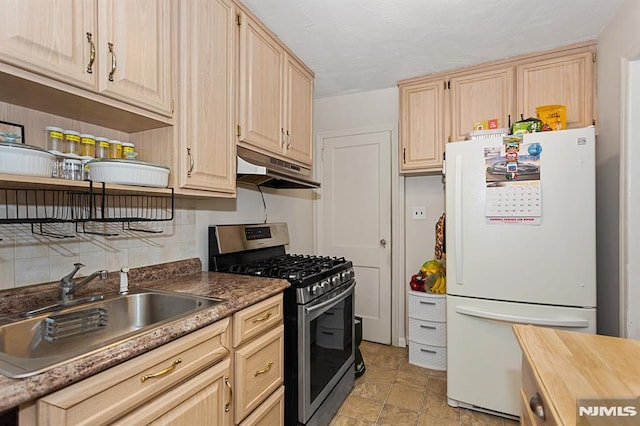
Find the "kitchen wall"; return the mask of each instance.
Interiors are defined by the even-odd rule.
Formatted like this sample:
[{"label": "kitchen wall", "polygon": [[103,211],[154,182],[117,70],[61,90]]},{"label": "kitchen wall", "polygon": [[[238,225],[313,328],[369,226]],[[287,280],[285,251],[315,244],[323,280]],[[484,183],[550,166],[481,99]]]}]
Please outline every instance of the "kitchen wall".
[{"label": "kitchen wall", "polygon": [[[392,220],[396,223],[401,223],[402,227],[393,226],[401,235],[394,235],[394,242],[400,242],[400,246],[394,246],[395,255],[400,254],[401,263],[399,269],[393,271],[392,303],[396,311],[392,321],[398,322],[396,326],[398,331],[393,341],[394,345],[404,345],[406,316],[404,307],[410,276],[418,271],[423,262],[434,257],[435,231],[435,224],[444,210],[444,189],[441,175],[400,178],[397,189],[399,202],[397,206],[392,206]],[[397,125],[399,114],[399,103],[397,87],[361,93],[316,99],[314,103],[314,134],[388,125]],[[410,215],[412,206],[426,206],[426,220],[411,220]],[[393,149],[397,151],[398,147],[396,140]],[[356,166],[353,173],[357,173]]]},{"label": "kitchen wall", "polygon": [[[625,223],[620,221],[620,170],[624,170],[628,175],[632,170],[625,170],[624,166],[626,159],[620,157],[625,129],[621,129],[621,115],[626,112],[620,106],[627,101],[627,93],[621,91],[625,86],[621,79],[623,72],[621,65],[623,59],[630,60],[640,59],[640,2],[633,0],[626,0],[616,15],[606,26],[598,38],[597,78],[598,98],[597,181],[597,232],[598,320],[598,334],[620,335],[620,294],[621,278],[619,268],[628,268],[624,258],[620,263],[620,245],[621,241],[620,234],[627,231]],[[626,117],[628,125],[637,125],[638,117]],[[639,292],[640,282],[628,282],[630,286]],[[637,170],[638,164],[628,163],[629,167]],[[637,239],[638,235],[628,235],[629,240]],[[636,264],[638,259],[626,259],[630,263]],[[638,214],[630,209],[630,214]]]},{"label": "kitchen wall", "polygon": [[73,268],[73,263],[80,262],[87,266],[78,275],[87,275],[97,269],[118,270],[121,266],[137,267],[199,256],[203,263],[203,269],[207,268],[208,251],[207,238],[209,225],[231,223],[260,223],[266,220],[288,222],[291,237],[290,252],[313,253],[313,238],[312,191],[263,189],[266,211],[259,191],[252,188],[238,188],[238,199],[219,199],[209,200],[176,198],[175,220],[168,222],[142,223],[134,225],[163,233],[155,234],[131,231],[123,231],[120,224],[91,226],[86,230],[119,233],[119,235],[110,237],[77,233],[72,223],[45,227],[45,231],[73,236],[73,238],[59,239],[33,234],[29,225],[0,225],[0,290],[58,280]]}]

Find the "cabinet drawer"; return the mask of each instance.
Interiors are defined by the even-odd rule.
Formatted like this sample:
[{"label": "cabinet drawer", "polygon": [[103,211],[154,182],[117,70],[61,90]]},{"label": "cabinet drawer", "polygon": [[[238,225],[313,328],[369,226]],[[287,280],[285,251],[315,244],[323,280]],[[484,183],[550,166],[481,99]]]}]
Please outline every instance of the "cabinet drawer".
[{"label": "cabinet drawer", "polygon": [[[523,409],[522,417],[526,419],[534,425],[555,425],[557,424],[552,413],[552,405],[547,401],[536,380],[532,369],[528,362],[523,359],[522,370],[522,391],[521,389]],[[536,415],[530,407],[530,400],[536,396],[544,412],[544,419]]]},{"label": "cabinet drawer", "polygon": [[409,339],[421,343],[437,346],[446,346],[446,323],[442,322],[437,322],[425,321],[413,318],[409,318]]},{"label": "cabinet drawer", "polygon": [[250,339],[273,327],[274,325],[282,323],[283,316],[282,305],[282,295],[280,294],[249,307],[235,314],[233,318],[233,347],[236,348]]},{"label": "cabinet drawer", "polygon": [[[175,385],[228,356],[229,337],[226,332],[229,323],[229,319],[223,319],[209,326],[148,352],[38,400],[37,409],[39,419],[48,419],[51,424],[90,425],[110,423],[119,417],[158,395],[166,392]],[[166,374],[142,380],[145,376],[163,371],[166,370]]]},{"label": "cabinet drawer", "polygon": [[234,394],[235,412],[235,420],[236,424],[240,423],[248,414],[262,403],[268,396],[283,384],[283,330],[285,326],[281,325],[235,351],[235,374],[236,382]]},{"label": "cabinet drawer", "polygon": [[282,386],[275,392],[240,424],[240,426],[282,426],[284,423],[284,386]]},{"label": "cabinet drawer", "polygon": [[442,322],[446,321],[446,299],[444,295],[432,295],[427,293],[415,292],[409,292],[409,317],[422,320]]},{"label": "cabinet drawer", "polygon": [[435,370],[446,370],[446,365],[447,351],[446,347],[433,346],[419,343],[409,340],[409,363],[415,365]]}]

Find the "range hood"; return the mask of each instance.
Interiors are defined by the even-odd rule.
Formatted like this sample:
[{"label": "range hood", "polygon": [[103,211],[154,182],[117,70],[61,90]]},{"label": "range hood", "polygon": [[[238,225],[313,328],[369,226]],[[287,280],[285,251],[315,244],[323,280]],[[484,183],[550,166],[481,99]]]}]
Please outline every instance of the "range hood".
[{"label": "range hood", "polygon": [[312,171],[308,168],[259,153],[254,152],[242,147],[237,147],[237,182],[276,188],[283,188],[304,189],[319,188],[320,184],[311,180]]}]

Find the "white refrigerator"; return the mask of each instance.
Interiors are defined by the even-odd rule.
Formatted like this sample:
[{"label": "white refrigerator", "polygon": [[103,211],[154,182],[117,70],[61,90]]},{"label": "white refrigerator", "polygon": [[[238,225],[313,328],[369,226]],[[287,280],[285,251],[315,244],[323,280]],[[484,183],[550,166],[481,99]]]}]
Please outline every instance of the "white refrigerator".
[{"label": "white refrigerator", "polygon": [[591,333],[596,332],[595,168],[595,134],[593,126],[582,129],[526,134],[519,145],[507,147],[500,138],[447,143],[445,170],[446,200],[447,330],[447,395],[449,404],[507,416],[520,416],[521,352],[512,330],[513,323],[530,324]]}]

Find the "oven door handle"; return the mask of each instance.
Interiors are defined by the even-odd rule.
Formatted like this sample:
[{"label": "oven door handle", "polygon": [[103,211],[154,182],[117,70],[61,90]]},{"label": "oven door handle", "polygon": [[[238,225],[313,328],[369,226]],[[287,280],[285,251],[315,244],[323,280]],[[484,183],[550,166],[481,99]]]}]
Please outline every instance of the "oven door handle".
[{"label": "oven door handle", "polygon": [[354,288],[356,284],[355,280],[348,288],[337,297],[331,299],[309,308],[307,306],[305,309],[306,314],[308,315],[318,310],[320,310],[326,307],[337,303],[347,298]]}]

